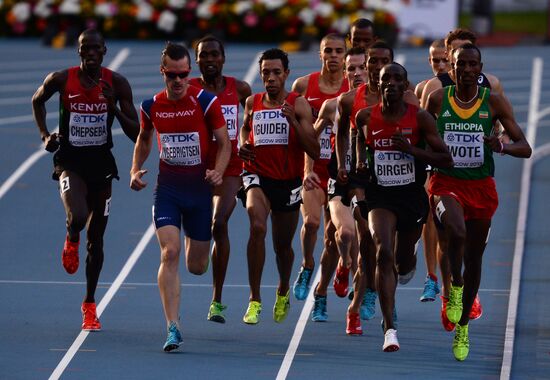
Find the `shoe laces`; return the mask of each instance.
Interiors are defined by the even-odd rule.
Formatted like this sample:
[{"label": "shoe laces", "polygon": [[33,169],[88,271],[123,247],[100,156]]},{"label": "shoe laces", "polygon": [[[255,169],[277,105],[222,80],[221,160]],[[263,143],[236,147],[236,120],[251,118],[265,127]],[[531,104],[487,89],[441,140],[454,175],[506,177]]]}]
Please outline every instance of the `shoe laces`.
[{"label": "shoe laces", "polygon": [[308,269],[302,267],[302,269],[299,274],[299,276],[298,283],[302,286],[307,286],[310,281],[312,273],[312,271]]},{"label": "shoe laces", "polygon": [[436,282],[432,279],[428,277],[425,282],[425,292],[426,290],[436,293],[438,292],[438,289],[437,282]]},{"label": "shoe laces", "polygon": [[247,314],[253,313],[258,314],[261,310],[261,304],[258,302],[250,302],[248,308]]},{"label": "shoe laces", "polygon": [[462,288],[460,287],[451,286],[451,290],[449,296],[448,302],[447,303],[447,307],[461,307],[462,305]]},{"label": "shoe laces", "polygon": [[369,289],[367,289],[363,298],[363,300],[364,304],[368,305],[372,305],[375,304],[377,298],[377,294],[376,292]]},{"label": "shoe laces", "polygon": [[464,326],[456,325],[456,334],[454,339],[456,343],[464,345],[466,345],[469,343],[468,340],[468,325]]},{"label": "shoe laces", "polygon": [[224,311],[227,307],[227,306],[222,304],[219,302],[213,301],[212,303],[212,307],[215,311],[220,312]]},{"label": "shoe laces", "polygon": [[326,306],[327,302],[326,297],[320,296],[315,296],[314,301],[314,309],[316,310],[323,311],[323,313],[326,309]]}]

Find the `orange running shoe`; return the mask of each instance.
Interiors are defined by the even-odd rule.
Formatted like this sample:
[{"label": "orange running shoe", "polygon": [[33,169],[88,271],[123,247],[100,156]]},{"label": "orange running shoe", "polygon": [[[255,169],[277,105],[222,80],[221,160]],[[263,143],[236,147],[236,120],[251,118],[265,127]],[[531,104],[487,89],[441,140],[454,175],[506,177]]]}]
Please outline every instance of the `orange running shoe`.
[{"label": "orange running shoe", "polygon": [[349,335],[361,335],[363,334],[360,320],[360,317],[359,313],[348,312],[347,314],[347,318],[346,333]]},{"label": "orange running shoe", "polygon": [[97,316],[96,309],[96,303],[83,303],[81,309],[83,317],[82,330],[89,331],[101,331],[101,324]]},{"label": "orange running shoe", "polygon": [[67,235],[62,254],[62,264],[68,274],[74,274],[78,270],[79,264],[79,242],[71,242],[68,235]]},{"label": "orange running shoe", "polygon": [[443,326],[446,331],[453,331],[455,328],[455,324],[449,321],[449,320],[446,313],[446,308],[448,300],[448,299],[442,296],[441,297],[440,297],[442,301],[441,312],[441,321]]},{"label": "orange running shoe", "polygon": [[481,317],[483,313],[483,309],[478,295],[477,293],[476,296],[472,305],[469,315],[469,320],[473,320],[477,319]]},{"label": "orange running shoe", "polygon": [[336,273],[334,278],[333,285],[335,292],[339,297],[346,297],[348,293],[349,277],[349,273],[350,269],[345,267],[337,266]]}]

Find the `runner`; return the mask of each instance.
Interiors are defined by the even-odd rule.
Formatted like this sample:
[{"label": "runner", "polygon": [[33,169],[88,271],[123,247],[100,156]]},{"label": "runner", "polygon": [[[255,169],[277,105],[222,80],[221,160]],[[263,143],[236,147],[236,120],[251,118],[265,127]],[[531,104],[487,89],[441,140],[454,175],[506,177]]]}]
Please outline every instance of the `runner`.
[{"label": "runner", "polygon": [[[148,184],[142,178],[147,171],[141,168],[151,152],[153,137],[156,133],[160,153],[159,172],[154,198],[153,217],[161,254],[158,275],[158,284],[167,324],[168,336],[163,348],[167,352],[178,348],[182,341],[179,322],[180,289],[179,260],[181,245],[180,230],[182,226],[185,234],[185,258],[188,272],[201,276],[208,269],[211,234],[212,206],[212,186],[220,186],[223,182],[223,174],[229,162],[231,146],[219,99],[215,96],[189,84],[188,76],[191,70],[189,51],[182,45],[168,42],[161,55],[160,71],[165,83],[165,89],[141,103],[141,130],[134,150],[130,186],[133,190],[140,191]],[[209,169],[208,157],[213,135],[217,141],[218,149],[213,169]]]},{"label": "runner", "polygon": [[[206,36],[198,41],[195,50],[196,61],[201,73],[201,77],[193,78],[189,81],[190,85],[201,88],[217,96],[221,104],[232,147],[231,158],[223,178],[223,182],[220,186],[216,186],[213,191],[213,206],[212,233],[214,240],[212,253],[213,295],[207,318],[211,321],[225,323],[224,311],[227,307],[221,303],[222,293],[230,252],[230,243],[228,233],[228,222],[236,204],[236,196],[241,185],[242,161],[238,156],[238,125],[239,103],[244,106],[246,98],[251,95],[250,86],[245,82],[222,74],[225,58],[225,50],[222,42],[214,36]],[[217,149],[217,144],[213,142],[209,155],[210,169],[214,166]]]},{"label": "runner", "polygon": [[298,221],[298,211],[300,204],[305,152],[315,160],[319,157],[319,145],[312,127],[311,108],[305,99],[295,92],[288,92],[285,88],[285,82],[289,74],[288,55],[280,49],[270,49],[263,52],[259,60],[261,76],[266,92],[255,94],[247,98],[245,107],[243,124],[240,134],[241,147],[238,154],[244,161],[243,186],[243,196],[250,221],[250,235],[247,247],[247,251],[250,291],[249,305],[243,319],[246,324],[257,324],[262,309],[260,291],[261,278],[265,259],[265,239],[267,228],[267,217],[271,215],[273,245],[277,260],[279,280],[273,312],[273,317],[276,322],[282,322],[286,318],[289,308],[289,284],[294,257],[294,253],[291,245]]},{"label": "runner", "polygon": [[[394,321],[395,295],[398,273],[410,273],[416,264],[415,245],[419,238],[428,212],[428,199],[424,188],[426,164],[451,167],[452,163],[451,156],[437,132],[435,122],[427,112],[405,102],[403,96],[409,85],[406,70],[400,64],[392,63],[384,67],[380,73],[380,88],[382,101],[358,112],[356,119],[366,138],[368,166],[370,174],[369,185],[366,189],[366,200],[360,203],[364,217],[368,217],[369,228],[376,248],[376,284],[379,294],[384,323],[383,327],[385,335],[383,350],[389,352],[398,350],[397,328]],[[424,144],[429,144],[430,149],[425,151]]]},{"label": "runner", "polygon": [[[449,258],[452,282],[446,307],[446,316],[451,323],[456,323],[456,332],[453,344],[453,354],[458,361],[465,360],[469,352],[468,324],[473,303],[480,285],[483,253],[488,239],[491,221],[498,204],[498,198],[495,185],[493,152],[508,154],[517,157],[528,158],[531,154],[531,149],[515,119],[509,105],[503,96],[478,85],[478,78],[482,69],[481,53],[475,45],[468,43],[454,50],[452,65],[457,84],[439,90],[429,95],[427,111],[437,116],[437,124],[439,132],[449,147],[454,159],[454,167],[450,169],[436,169],[429,183],[430,200],[438,226],[439,240],[443,250]],[[500,121],[514,144],[503,144],[493,132],[496,120]]]},{"label": "runner", "polygon": [[[86,293],[81,309],[83,316],[82,330],[98,331],[102,328],[96,312],[95,293],[104,258],[103,239],[110,211],[112,180],[119,178],[116,163],[111,151],[113,145],[111,129],[115,116],[128,138],[135,142],[139,131],[139,122],[133,103],[132,92],[128,81],[121,75],[101,66],[107,50],[102,36],[97,30],[87,29],[78,37],[78,51],[81,61],[80,65],[49,74],[33,96],[32,104],[34,118],[47,151],[53,153],[54,171],[52,177],[59,182],[60,194],[66,212],[66,238],[62,254],[62,263],[68,274],[74,274],[79,266],[79,254],[80,232],[87,228]],[[59,133],[50,133],[47,128],[45,103],[56,93],[60,94],[60,108]]]},{"label": "runner", "polygon": [[375,34],[373,22],[368,19],[364,18],[359,18],[352,23],[349,34],[347,36],[349,40],[352,47],[361,47],[366,50],[370,46],[379,38]]},{"label": "runner", "polygon": [[[304,170],[305,182],[311,175],[320,181],[319,185],[307,191],[302,192],[302,202],[301,210],[303,222],[301,233],[301,238],[303,259],[301,269],[293,287],[294,296],[299,300],[304,300],[309,292],[311,278],[315,265],[314,252],[323,209],[325,227],[323,255],[325,250],[332,249],[335,253],[334,233],[327,233],[334,229],[330,224],[330,214],[326,206],[328,202],[326,192],[329,175],[327,167],[331,154],[330,139],[331,135],[330,130],[324,129],[319,134],[321,149],[320,158],[314,161],[305,156],[305,166]],[[322,64],[321,70],[296,79],[291,90],[304,96],[311,106],[314,123],[324,101],[335,97],[349,89],[348,83],[345,79],[343,69],[344,63],[343,59],[346,52],[346,46],[344,37],[333,32],[322,39],[320,45],[320,57]]]}]

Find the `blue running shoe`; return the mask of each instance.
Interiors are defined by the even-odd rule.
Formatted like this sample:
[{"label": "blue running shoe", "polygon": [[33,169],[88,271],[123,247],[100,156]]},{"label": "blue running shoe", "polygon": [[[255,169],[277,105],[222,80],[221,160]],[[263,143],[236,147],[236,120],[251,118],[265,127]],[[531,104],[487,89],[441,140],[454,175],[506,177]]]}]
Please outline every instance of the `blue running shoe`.
[{"label": "blue running shoe", "polygon": [[423,302],[431,302],[435,301],[436,297],[440,292],[440,290],[438,282],[433,280],[428,274],[424,283],[424,288],[422,296],[420,297],[420,301]]},{"label": "blue running shoe", "polygon": [[327,309],[327,296],[315,295],[314,298],[314,307],[312,311],[311,318],[312,321],[317,322],[325,322],[328,320]]},{"label": "blue running shoe", "polygon": [[[393,327],[396,331],[398,327],[398,320],[397,315],[396,308],[394,305],[393,314],[392,312]],[[381,323],[382,330],[384,333],[384,321],[382,318]]]},{"label": "blue running shoe", "polygon": [[368,320],[372,319],[375,315],[375,304],[377,297],[377,292],[369,288],[367,288],[362,301],[360,308],[360,316],[362,320]]},{"label": "blue running shoe", "polygon": [[183,341],[181,335],[180,331],[179,331],[175,322],[171,322],[168,328],[168,332],[167,339],[164,345],[163,349],[165,352],[169,352],[178,348]]},{"label": "blue running shoe", "polygon": [[310,288],[310,283],[312,275],[312,270],[302,267],[295,282],[293,286],[293,291],[294,295],[297,300],[305,300],[309,292]]}]

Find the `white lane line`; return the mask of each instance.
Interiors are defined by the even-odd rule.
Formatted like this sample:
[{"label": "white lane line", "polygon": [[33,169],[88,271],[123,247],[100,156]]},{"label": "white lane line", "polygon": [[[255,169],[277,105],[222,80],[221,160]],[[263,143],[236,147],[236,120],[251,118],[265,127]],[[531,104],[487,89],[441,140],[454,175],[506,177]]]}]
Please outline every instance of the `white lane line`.
[{"label": "white lane line", "polygon": [[[138,244],[126,262],[115,280],[101,300],[97,308],[97,314],[99,318],[118,290],[140,257],[149,242],[154,235],[155,231],[154,225],[150,224],[147,230]],[[81,331],[75,340],[52,373],[49,378],[49,380],[58,380],[89,334],[89,331]]]},{"label": "white lane line", "polygon": [[[314,292],[315,286],[312,286],[303,307],[292,337],[280,368],[276,378],[276,380],[284,380],[287,376],[298,347],[310,314],[314,304]],[[319,282],[321,275],[321,269],[319,265],[314,279],[312,284],[316,284]]]},{"label": "white lane line", "polygon": [[[533,159],[525,159],[523,165],[519,205],[516,229],[516,234],[511,283],[503,355],[500,377],[501,380],[509,380],[511,375],[515,338],[517,314],[522,266],[525,242],[525,234],[527,223]],[[543,61],[539,56],[533,59],[531,90],[528,118],[527,133],[526,137],[533,150],[535,148],[539,106],[540,102],[541,85],[543,66]]]},{"label": "white lane line", "polygon": [[[37,149],[38,150],[26,159],[4,183],[0,187],[0,200],[26,172],[36,161],[48,153],[44,149],[42,145]],[[128,57],[130,53],[130,49],[124,48],[118,53],[110,64],[109,64],[108,68],[115,71],[120,67],[124,60]]]}]

